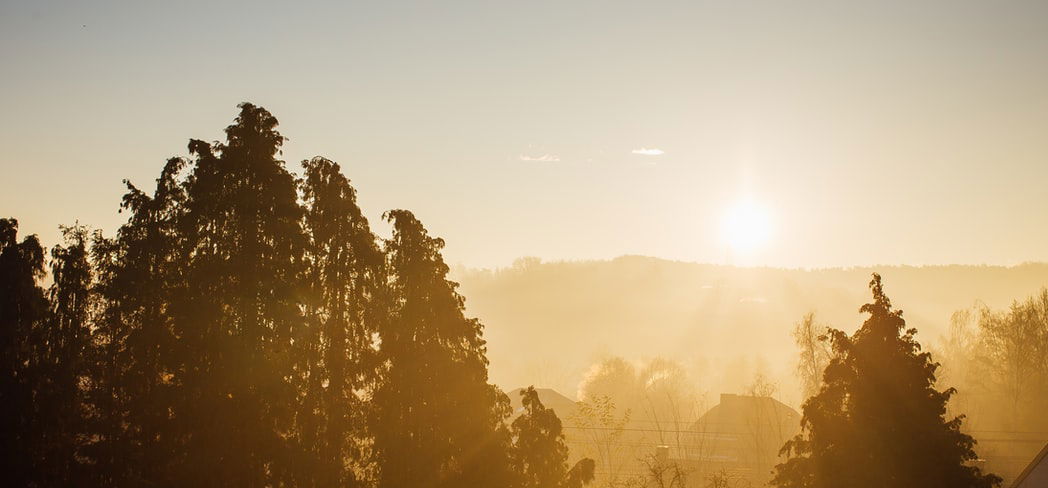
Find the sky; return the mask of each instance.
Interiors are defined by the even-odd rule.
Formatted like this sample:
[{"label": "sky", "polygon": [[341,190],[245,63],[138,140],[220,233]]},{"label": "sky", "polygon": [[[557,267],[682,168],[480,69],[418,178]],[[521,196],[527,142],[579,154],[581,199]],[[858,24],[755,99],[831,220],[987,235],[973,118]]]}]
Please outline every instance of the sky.
[{"label": "sky", "polygon": [[38,233],[46,246],[56,243],[58,225],[77,221],[112,233],[127,216],[117,213],[124,178],[149,189],[167,157],[185,154],[188,139],[218,140],[244,100],[266,107],[280,120],[289,168],[316,154],[338,161],[359,191],[360,204],[380,234],[389,234],[379,217],[385,209],[408,208],[447,243],[447,262],[472,267],[507,266],[522,255],[551,260],[605,259],[630,253],[686,261],[791,267],[855,266],[877,264],[1012,264],[1048,258],[1048,1],[807,2],[755,1],[712,2],[502,1],[384,2],[68,2],[0,0],[0,214],[18,218],[24,233]]}]

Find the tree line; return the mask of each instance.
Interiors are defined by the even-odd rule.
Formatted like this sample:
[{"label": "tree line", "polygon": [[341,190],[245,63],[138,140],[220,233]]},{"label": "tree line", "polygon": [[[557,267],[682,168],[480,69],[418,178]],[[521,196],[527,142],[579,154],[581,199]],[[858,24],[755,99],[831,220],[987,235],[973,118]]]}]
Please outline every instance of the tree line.
[{"label": "tree line", "polygon": [[[560,420],[531,387],[522,391],[522,411],[512,412],[508,396],[488,382],[488,363],[482,323],[464,313],[464,302],[441,255],[443,244],[409,210],[389,210],[382,217],[393,229],[389,239],[377,238],[356,202],[356,191],[335,162],[319,157],[302,162],[302,177],[294,176],[278,158],[284,140],[271,113],[245,102],[222,142],[189,141],[189,156],[168,159],[150,193],[129,183],[120,205],[128,220],[111,237],[79,225],[62,228],[64,241],[46,253],[36,236],[19,238],[16,219],[0,219],[0,466],[11,486],[217,486],[439,488],[447,487],[578,488],[594,480],[595,462],[587,457],[571,464]],[[802,408],[801,433],[785,444],[771,484],[785,488],[916,486],[925,487],[992,487],[1002,480],[978,467],[974,439],[961,431],[964,416],[948,414],[947,404],[957,390],[937,386],[938,365],[922,348],[874,274],[870,287],[874,300],[860,309],[870,316],[854,334],[821,327],[809,315],[794,334],[802,351],[799,370],[809,397]],[[1043,383],[1043,349],[1024,349],[1048,315],[1048,294],[1005,312],[984,314],[981,339],[989,352],[1022,350],[998,378],[1019,410],[1032,386]],[[661,363],[639,372],[614,361],[586,381],[597,399],[619,394],[657,419],[677,419],[679,405],[640,401],[665,394],[666,380],[681,377],[679,367]],[[655,485],[682,485],[686,473],[650,465]],[[596,403],[595,416],[617,424],[613,410]]]},{"label": "tree line", "polygon": [[388,210],[382,218],[393,227],[390,239],[378,239],[356,203],[356,191],[336,163],[320,156],[303,162],[299,179],[278,158],[285,139],[277,130],[277,119],[263,108],[245,102],[222,142],[189,141],[189,156],[167,159],[151,193],[128,182],[120,207],[129,217],[112,237],[79,225],[63,228],[64,241],[47,254],[35,235],[19,239],[16,219],[0,219],[0,421],[4,433],[0,455],[6,481],[13,486],[97,486],[464,487],[577,488],[593,479],[594,462],[585,458],[570,466],[559,420],[531,388],[522,392],[524,409],[514,418],[507,395],[489,383],[482,323],[464,314],[464,302],[440,253],[444,245],[409,210]]}]

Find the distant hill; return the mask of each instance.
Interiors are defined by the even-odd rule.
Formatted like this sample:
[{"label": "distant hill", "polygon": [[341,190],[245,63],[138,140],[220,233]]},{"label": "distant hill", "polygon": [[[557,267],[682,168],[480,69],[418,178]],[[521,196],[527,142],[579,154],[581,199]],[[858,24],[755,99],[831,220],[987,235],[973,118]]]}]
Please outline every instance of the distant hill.
[{"label": "distant hill", "polygon": [[698,386],[714,402],[720,393],[741,393],[757,371],[762,371],[781,386],[779,397],[794,407],[798,403],[793,368],[796,353],[790,333],[794,323],[810,310],[822,321],[850,332],[862,323],[858,308],[870,298],[867,286],[872,272],[882,273],[887,292],[927,348],[934,345],[946,330],[951,313],[981,301],[993,307],[1003,307],[1048,285],[1048,264],[1026,264],[1012,267],[990,266],[887,266],[811,270],[737,267],[668,261],[655,258],[628,256],[606,261],[540,263],[535,259],[521,259],[515,267],[493,270],[455,269],[469,313],[482,319],[489,348],[491,379],[505,388],[526,384],[545,385],[572,395],[591,363],[611,354],[634,360],[662,356],[680,361],[693,375]]}]

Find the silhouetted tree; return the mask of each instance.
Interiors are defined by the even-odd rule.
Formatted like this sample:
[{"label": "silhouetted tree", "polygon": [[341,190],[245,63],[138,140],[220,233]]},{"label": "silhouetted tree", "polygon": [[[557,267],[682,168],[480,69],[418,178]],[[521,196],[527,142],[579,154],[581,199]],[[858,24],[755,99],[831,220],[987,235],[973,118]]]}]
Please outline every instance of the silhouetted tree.
[{"label": "silhouetted tree", "polygon": [[784,445],[783,451],[790,459],[777,466],[773,485],[790,488],[911,486],[916,487],[991,487],[999,484],[1001,479],[970,464],[976,457],[973,439],[960,431],[963,416],[945,420],[946,403],[955,390],[951,388],[941,391],[935,389],[935,372],[938,366],[915,339],[916,329],[906,329],[901,311],[893,309],[883,290],[880,276],[875,273],[870,284],[874,302],[862,306],[860,311],[871,315],[852,337],[839,330],[829,331],[834,354],[823,376],[824,382],[819,392],[803,405],[802,433]]},{"label": "silhouetted tree", "polygon": [[129,219],[108,239],[79,226],[62,229],[66,241],[50,252],[51,285],[46,293],[38,283],[45,277],[45,254],[35,235],[18,242],[16,220],[0,219],[0,467],[5,484],[16,486],[379,486],[385,488],[543,486],[577,488],[593,478],[593,462],[585,459],[569,470],[559,420],[530,390],[525,414],[509,429],[509,398],[488,382],[486,350],[480,321],[464,316],[464,305],[440,253],[444,241],[431,237],[410,212],[395,209],[384,216],[393,226],[393,236],[381,246],[356,203],[356,192],[335,163],[319,157],[304,162],[304,178],[297,182],[277,157],[285,139],[276,130],[277,120],[265,110],[245,102],[222,142],[189,141],[190,158],[169,158],[150,195],[129,183],[121,204]]},{"label": "silhouetted tree", "polygon": [[295,477],[293,461],[298,458],[289,439],[298,394],[293,385],[293,338],[302,321],[299,288],[304,243],[295,180],[276,156],[285,139],[276,131],[277,121],[268,111],[244,102],[235,123],[226,129],[227,142],[210,144],[195,139],[188,144],[194,159],[186,184],[185,212],[179,220],[184,283],[175,290],[171,306],[173,345],[170,365],[174,402],[172,417],[178,446],[172,480],[180,486],[268,486]]},{"label": "silhouetted tree", "polygon": [[43,463],[42,484],[48,486],[72,484],[82,476],[77,460],[80,439],[87,434],[84,422],[84,401],[82,384],[87,378],[87,362],[91,340],[92,285],[93,275],[88,246],[89,232],[84,226],[62,227],[65,244],[56,246],[51,251],[51,285],[48,292],[50,308],[47,324],[34,339],[33,360],[38,364],[41,380],[34,401],[40,421],[35,433],[43,446],[39,461]]},{"label": "silhouetted tree", "polygon": [[18,222],[14,219],[0,219],[0,469],[5,482],[13,486],[40,486],[40,474],[39,463],[42,452],[39,433],[40,422],[34,399],[41,377],[35,354],[42,328],[47,319],[47,303],[44,292],[37,282],[44,276],[44,251],[35,235],[25,237],[20,243],[17,239]]},{"label": "silhouetted tree", "polygon": [[169,417],[174,404],[172,382],[174,371],[172,354],[175,342],[170,306],[174,291],[183,286],[182,271],[185,265],[178,225],[184,210],[186,194],[180,175],[186,163],[183,158],[170,158],[164,166],[152,197],[125,180],[128,191],[122,198],[121,209],[129,213],[128,220],[111,239],[96,239],[92,251],[98,274],[96,289],[101,301],[99,316],[95,325],[88,396],[92,434],[85,448],[86,455],[95,464],[94,481],[103,485],[162,485],[173,477],[172,463],[179,458]]},{"label": "silhouetted tree", "polygon": [[350,486],[357,484],[357,477],[365,468],[366,411],[362,397],[373,378],[375,359],[372,336],[386,312],[382,298],[385,285],[384,257],[356,201],[356,192],[335,162],[319,157],[303,162],[304,178],[301,186],[305,207],[304,223],[307,238],[306,253],[307,324],[296,337],[296,362],[301,380],[302,400],[296,423],[297,433],[305,449],[303,463],[312,466],[311,473],[320,487]]},{"label": "silhouetted tree", "polygon": [[509,401],[505,394],[487,383],[486,347],[481,337],[482,326],[479,320],[464,317],[464,299],[456,291],[457,284],[447,279],[448,268],[440,254],[443,240],[429,236],[420,222],[407,210],[393,210],[384,215],[393,225],[393,236],[386,244],[394,300],[390,320],[379,327],[379,336],[383,365],[374,398],[374,445],[379,471],[379,486],[383,488],[462,487],[503,487],[512,481],[507,456],[509,437],[503,421],[509,416]]},{"label": "silhouetted tree", "polygon": [[595,463],[592,459],[583,458],[569,469],[567,461],[569,452],[563,436],[561,421],[552,409],[544,407],[534,386],[521,391],[523,413],[512,422],[510,430],[513,440],[513,447],[510,457],[514,468],[519,477],[521,488],[578,488],[591,482],[594,476]]}]

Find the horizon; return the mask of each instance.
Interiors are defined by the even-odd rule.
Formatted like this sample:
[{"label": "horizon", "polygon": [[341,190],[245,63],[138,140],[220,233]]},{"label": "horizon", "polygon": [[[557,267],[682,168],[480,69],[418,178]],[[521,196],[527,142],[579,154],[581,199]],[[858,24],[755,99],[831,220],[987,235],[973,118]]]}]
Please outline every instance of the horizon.
[{"label": "horizon", "polygon": [[450,264],[453,274],[455,270],[476,271],[497,271],[510,270],[516,268],[518,264],[536,257],[538,265],[578,264],[608,262],[631,258],[648,259],[688,265],[708,266],[745,269],[765,269],[795,271],[832,271],[836,270],[849,271],[867,269],[871,270],[897,268],[917,268],[980,267],[1009,269],[1030,266],[1048,266],[1048,261],[1026,261],[1008,264],[986,263],[931,263],[923,264],[891,263],[819,266],[814,267],[762,265],[758,264],[736,264],[720,262],[698,261],[693,261],[638,254],[621,254],[621,255],[605,258],[553,259],[543,259],[536,256],[525,255],[515,258],[509,265],[499,265],[492,267],[477,267],[456,263]]}]

